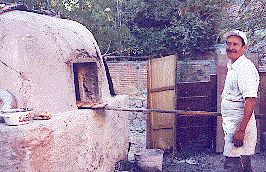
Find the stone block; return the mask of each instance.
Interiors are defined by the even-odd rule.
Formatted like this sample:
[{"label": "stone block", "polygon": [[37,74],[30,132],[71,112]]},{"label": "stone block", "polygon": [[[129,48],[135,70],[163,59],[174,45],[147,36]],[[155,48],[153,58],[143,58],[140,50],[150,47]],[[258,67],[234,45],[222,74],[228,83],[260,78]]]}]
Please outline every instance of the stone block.
[{"label": "stone block", "polygon": [[143,107],[142,100],[140,99],[136,99],[135,102],[136,102],[135,105],[136,108],[142,108]]}]

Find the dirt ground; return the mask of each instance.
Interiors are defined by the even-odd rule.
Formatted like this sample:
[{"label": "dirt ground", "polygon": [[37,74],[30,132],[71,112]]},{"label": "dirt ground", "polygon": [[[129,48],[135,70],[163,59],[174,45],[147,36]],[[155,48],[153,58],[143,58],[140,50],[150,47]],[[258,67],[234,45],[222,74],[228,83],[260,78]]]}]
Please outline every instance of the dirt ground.
[{"label": "dirt ground", "polygon": [[[201,150],[199,151],[193,151],[180,154],[174,157],[172,155],[164,156],[163,169],[164,172],[199,172],[197,171],[219,172],[223,171],[223,165],[224,157],[221,153],[217,153],[212,150]],[[252,158],[252,165],[254,172],[265,172],[266,170],[266,163],[265,152],[262,152],[262,153],[254,155]]]},{"label": "dirt ground", "polygon": [[[165,155],[164,154],[163,167],[163,172],[220,172],[224,171],[223,169],[223,165],[224,157],[221,153],[217,153],[212,149],[207,149],[203,150],[194,150],[188,151],[181,153],[177,153],[174,157],[173,154]],[[254,172],[265,172],[266,170],[266,153],[264,152],[263,152],[255,154],[252,158],[252,165]],[[156,172],[158,171],[154,169],[148,170],[141,170],[138,166],[136,162],[132,161],[127,161],[116,171],[121,171],[126,172],[124,171],[133,172]]]},{"label": "dirt ground", "polygon": [[[171,153],[168,155],[164,154],[163,168],[163,172],[223,172],[223,166],[224,156],[220,153],[216,153],[214,149],[200,149],[196,150],[185,151],[178,153],[176,153],[174,157]],[[130,149],[128,156],[128,161],[120,163],[116,169],[118,171],[141,172],[136,163],[134,157],[134,153],[138,151],[141,148],[146,148],[146,122],[147,118],[145,113],[140,113],[132,112],[129,114],[130,118],[130,142],[132,143]],[[254,172],[266,172],[266,146],[263,146],[264,150],[262,153],[254,155],[252,158],[252,165]],[[130,108],[146,108],[146,98],[141,99],[137,98],[130,98]],[[154,172],[157,170],[149,170]]]}]

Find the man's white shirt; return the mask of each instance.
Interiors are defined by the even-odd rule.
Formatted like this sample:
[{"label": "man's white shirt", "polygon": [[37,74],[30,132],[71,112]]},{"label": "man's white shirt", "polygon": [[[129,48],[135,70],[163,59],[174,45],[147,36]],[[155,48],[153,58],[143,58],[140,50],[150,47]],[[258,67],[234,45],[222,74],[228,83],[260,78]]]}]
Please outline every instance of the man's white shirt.
[{"label": "man's white shirt", "polygon": [[254,154],[257,137],[256,133],[257,133],[255,117],[254,112],[248,124],[244,140],[244,146],[238,148],[234,147],[232,142],[232,138],[240,122],[243,115],[244,108],[245,98],[250,97],[258,98],[259,76],[258,71],[253,63],[242,54],[233,64],[230,60],[227,65],[228,70],[222,95],[221,111],[223,119],[223,127],[225,134],[225,144],[224,155],[233,157],[243,155],[250,155]]}]

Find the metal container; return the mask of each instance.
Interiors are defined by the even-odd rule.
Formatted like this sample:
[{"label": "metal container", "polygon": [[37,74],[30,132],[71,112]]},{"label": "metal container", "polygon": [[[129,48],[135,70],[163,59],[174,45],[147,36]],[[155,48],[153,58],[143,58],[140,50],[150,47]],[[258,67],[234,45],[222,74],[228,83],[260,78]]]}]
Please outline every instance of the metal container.
[{"label": "metal container", "polygon": [[17,125],[26,124],[30,122],[31,116],[32,111],[27,109],[26,110],[24,109],[9,109],[7,110],[1,110],[0,117],[1,115],[4,119],[6,124],[9,125]]}]

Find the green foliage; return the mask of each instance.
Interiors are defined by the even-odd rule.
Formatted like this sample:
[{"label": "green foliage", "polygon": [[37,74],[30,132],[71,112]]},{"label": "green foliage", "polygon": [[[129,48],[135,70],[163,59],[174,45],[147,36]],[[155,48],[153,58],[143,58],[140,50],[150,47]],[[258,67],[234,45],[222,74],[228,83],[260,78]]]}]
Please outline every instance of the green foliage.
[{"label": "green foliage", "polygon": [[[223,32],[226,32],[233,29],[238,29],[243,31],[246,32],[249,40],[249,45],[248,50],[251,52],[261,53],[265,53],[266,35],[266,3],[262,0],[243,0],[243,2],[240,9],[238,14],[235,16],[228,18],[226,22],[221,26],[223,30]],[[228,5],[229,6],[233,4],[233,2],[229,2]]]},{"label": "green foliage", "polygon": [[7,0],[0,0],[0,2],[18,3],[20,2],[25,4],[32,10],[46,10],[51,12],[64,14],[67,18],[78,22],[82,24],[88,28],[93,34],[100,48],[102,53],[108,53],[120,50],[121,49],[129,47],[127,44],[131,43],[132,46],[134,41],[134,37],[128,28],[123,22],[119,23],[117,19],[117,1],[113,0],[78,0],[76,1],[66,0]]},{"label": "green foliage", "polygon": [[63,1],[57,0],[0,0],[0,2],[13,3],[22,3],[28,6],[29,9],[34,10],[49,10],[55,12],[63,12],[64,10],[64,6],[62,2]]},{"label": "green foliage", "polygon": [[138,40],[138,47],[142,47],[145,55],[158,56],[164,56],[172,54],[178,54],[179,59],[198,59],[203,54],[209,51],[211,47],[215,44],[217,36],[219,32],[219,20],[221,19],[220,2],[218,1],[207,0],[203,1],[191,0],[184,1],[164,0],[144,0],[139,2],[146,4],[134,9],[136,9],[136,13],[131,18],[130,28]]},{"label": "green foliage", "polygon": [[75,0],[77,1],[66,0],[5,0],[5,2],[21,2],[26,4],[30,9],[39,10],[47,10],[63,14],[68,18],[76,21],[86,26],[93,34],[103,54],[134,56],[139,56],[146,55],[154,57],[159,57],[173,54],[177,54],[180,60],[191,59],[198,59],[210,51],[210,49],[216,42],[218,36],[227,31],[233,29],[239,29],[247,32],[250,39],[250,43],[251,51],[261,52],[266,48],[262,46],[261,42],[265,40],[265,30],[266,24],[265,15],[265,3],[261,0],[244,0],[237,20],[233,18],[228,18],[226,22],[221,22],[222,17],[221,12],[222,7],[233,3],[235,1],[229,0],[135,0]]},{"label": "green foliage", "polygon": [[70,10],[67,15],[68,15],[70,19],[77,21],[86,26],[93,34],[98,43],[99,46],[103,54],[112,52],[120,50],[124,46],[124,41],[131,37],[130,32],[126,25],[124,24],[119,25],[116,17],[117,11],[117,6],[116,1],[112,0],[79,0],[78,3],[74,4],[70,1],[65,3],[67,8]]}]

